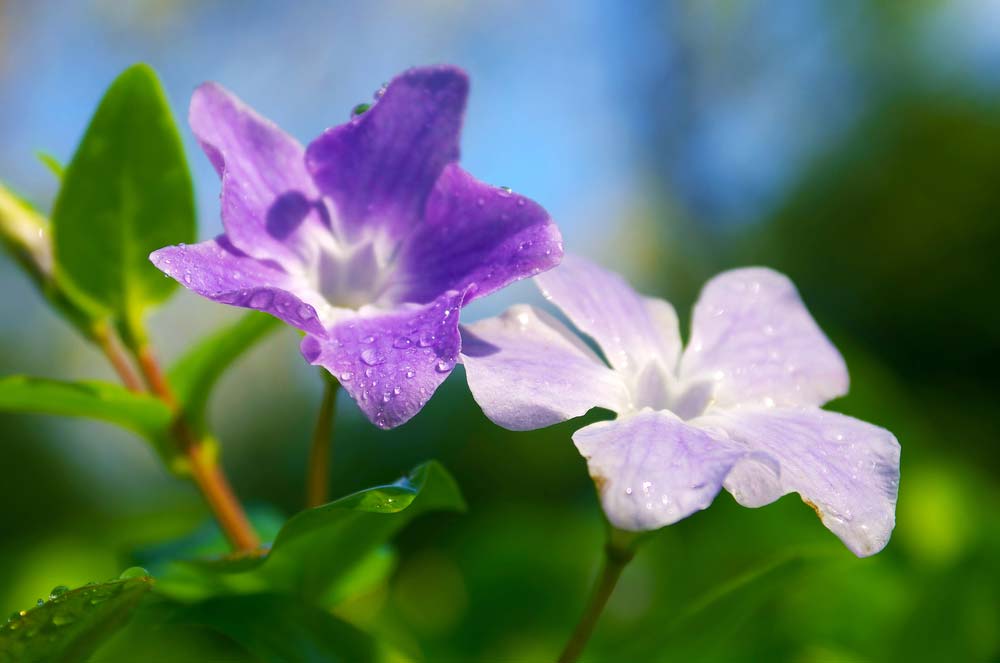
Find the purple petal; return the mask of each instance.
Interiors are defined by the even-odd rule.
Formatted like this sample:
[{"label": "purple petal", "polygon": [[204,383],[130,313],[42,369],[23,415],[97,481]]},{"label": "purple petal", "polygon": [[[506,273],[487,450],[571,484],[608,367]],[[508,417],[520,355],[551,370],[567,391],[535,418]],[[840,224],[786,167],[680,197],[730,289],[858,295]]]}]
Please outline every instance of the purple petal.
[{"label": "purple petal", "polygon": [[670,304],[662,300],[645,297],[635,292],[622,277],[578,256],[566,254],[560,266],[537,277],[537,282],[544,295],[566,313],[576,327],[593,338],[602,349],[611,366],[636,380],[651,362],[658,362],[665,372],[673,369],[676,365],[681,345],[677,316]]},{"label": "purple petal", "polygon": [[776,459],[780,471],[757,464],[742,464],[726,479],[725,486],[742,505],[753,507],[765,505],[790,492],[796,492],[815,509],[825,526],[832,531],[859,557],[874,554],[886,545],[894,525],[899,476],[900,447],[894,436],[884,429],[844,415],[815,408],[777,409],[722,412],[699,418],[689,423],[727,433],[731,440]]},{"label": "purple petal", "polygon": [[359,315],[334,326],[325,340],[311,335],[302,340],[301,350],[306,360],[315,365],[321,365],[336,377],[370,420],[381,428],[392,428],[404,423],[416,415],[456,364],[461,345],[457,322],[464,293],[452,291],[423,306],[411,305],[397,311],[366,317]]},{"label": "purple petal", "polygon": [[234,247],[223,235],[215,239],[192,245],[169,246],[153,252],[149,257],[156,267],[189,289],[211,300],[235,306],[265,311],[293,326],[313,334],[326,334],[313,304],[323,309],[322,298],[309,291],[299,280],[288,274],[276,265],[266,263],[246,255]]},{"label": "purple petal", "polygon": [[803,304],[794,286],[785,276],[766,268],[747,268],[726,272],[712,279],[704,288],[694,310],[691,339],[681,361],[681,377],[685,379],[707,378],[716,381],[715,399],[719,405],[753,404],[776,405],[820,405],[847,392],[848,374],[843,359],[819,328]]},{"label": "purple petal", "polygon": [[228,238],[242,251],[259,258],[298,262],[309,260],[315,248],[315,233],[326,232],[325,209],[317,203],[318,193],[305,167],[303,147],[268,120],[260,116],[235,96],[217,84],[208,83],[199,87],[192,97],[189,112],[189,122],[199,142],[222,179],[222,218]]},{"label": "purple petal", "polygon": [[467,297],[471,299],[487,295],[519,279],[537,274],[558,264],[562,256],[561,234],[544,209],[527,198],[480,182],[454,163],[444,169],[427,201],[423,221],[405,243],[399,261],[400,281],[394,285],[400,301],[427,302],[449,289],[471,289]]},{"label": "purple petal", "polygon": [[544,427],[584,414],[594,406],[621,412],[628,408],[628,392],[620,377],[610,369],[566,327],[544,312],[526,305],[518,305],[501,315],[462,328],[463,346],[462,359],[473,396],[492,421],[510,430],[530,430]]},{"label": "purple petal", "polygon": [[687,423],[667,411],[644,410],[640,413],[615,420],[593,424],[577,431],[572,437],[579,451],[587,460],[590,473],[599,489],[603,508],[611,524],[621,529],[632,531],[652,530],[674,523],[711,504],[734,465],[751,457],[742,446],[714,436]]},{"label": "purple petal", "polygon": [[329,129],[308,147],[306,160],[308,167],[321,191],[334,201],[338,214],[339,230],[347,240],[355,240],[363,228],[384,230],[393,238],[402,238],[417,224],[432,187],[446,165],[458,160],[460,130],[468,89],[468,80],[463,71],[453,67],[440,66],[412,69],[392,80],[379,100],[368,110],[345,124]]}]

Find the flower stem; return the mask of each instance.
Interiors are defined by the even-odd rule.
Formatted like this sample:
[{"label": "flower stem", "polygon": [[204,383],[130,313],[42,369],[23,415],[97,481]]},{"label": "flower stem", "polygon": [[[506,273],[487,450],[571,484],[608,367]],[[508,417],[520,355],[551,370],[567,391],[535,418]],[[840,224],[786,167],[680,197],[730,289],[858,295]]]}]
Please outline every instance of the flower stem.
[{"label": "flower stem", "polygon": [[306,506],[310,508],[322,505],[329,501],[329,482],[331,455],[333,442],[332,435],[336,409],[336,397],[340,384],[334,379],[324,376],[324,392],[312,438],[307,470]]},{"label": "flower stem", "polygon": [[593,588],[587,605],[568,642],[559,658],[557,663],[574,663],[580,656],[593,632],[598,620],[612,593],[624,569],[635,555],[634,536],[611,528],[604,550],[604,558],[602,568]]},{"label": "flower stem", "polygon": [[143,384],[134,369],[118,335],[108,325],[99,325],[94,327],[93,336],[99,347],[126,388],[130,391],[138,393],[144,391]]},{"label": "flower stem", "polygon": [[260,541],[234,493],[228,480],[206,440],[195,433],[184,418],[177,401],[150,347],[144,345],[136,353],[140,370],[151,391],[175,411],[177,418],[172,430],[179,449],[188,461],[193,479],[232,546],[239,551],[252,551],[259,547]]}]

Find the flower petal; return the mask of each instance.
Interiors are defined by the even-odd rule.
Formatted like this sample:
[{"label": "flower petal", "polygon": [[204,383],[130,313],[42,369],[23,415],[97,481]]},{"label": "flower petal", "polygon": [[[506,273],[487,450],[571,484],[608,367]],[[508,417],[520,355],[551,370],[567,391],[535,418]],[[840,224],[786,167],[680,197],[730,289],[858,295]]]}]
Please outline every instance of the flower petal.
[{"label": "flower petal", "polygon": [[670,371],[676,366],[681,346],[677,317],[671,305],[663,300],[645,297],[635,292],[621,276],[575,255],[566,255],[559,267],[538,276],[537,282],[544,295],[566,313],[576,327],[593,338],[602,349],[612,367],[626,375],[634,383],[650,363],[657,361],[664,371]]},{"label": "flower petal", "polygon": [[381,428],[392,428],[404,423],[417,414],[441,383],[451,372],[458,358],[461,342],[457,322],[464,293],[449,291],[430,303],[423,305],[410,305],[388,313],[376,313],[362,309],[362,314],[339,323],[329,330],[327,339],[309,335],[303,339],[301,349],[306,360],[315,365],[321,365],[336,377],[370,420]]},{"label": "flower petal", "polygon": [[561,234],[544,209],[529,199],[481,182],[454,163],[445,167],[427,201],[423,221],[406,241],[399,258],[400,281],[393,287],[399,291],[398,301],[428,302],[448,289],[470,289],[467,299],[485,296],[515,281],[554,267],[562,257]]},{"label": "flower petal", "polygon": [[233,246],[224,235],[214,239],[195,244],[164,247],[152,253],[150,259],[156,267],[189,289],[211,300],[235,306],[265,311],[293,326],[313,334],[325,334],[317,308],[322,312],[326,305],[322,298],[303,287],[300,281],[275,265],[266,263],[246,255]]},{"label": "flower petal", "polygon": [[226,233],[234,245],[246,253],[259,258],[298,262],[310,260],[316,248],[315,233],[328,232],[325,208],[318,201],[318,193],[305,167],[304,150],[300,144],[224,88],[214,83],[205,83],[196,90],[190,102],[189,122],[200,144],[222,179],[222,218]]},{"label": "flower petal", "polygon": [[[674,523],[711,504],[734,465],[752,458],[745,448],[690,425],[667,411],[646,410],[614,421],[599,422],[581,429],[574,434],[573,439],[580,453],[587,459],[589,471],[599,489],[603,508],[611,524],[621,529],[633,531],[653,530]],[[769,462],[763,455],[758,462]]]},{"label": "flower petal", "polygon": [[790,492],[796,492],[815,509],[825,526],[832,531],[859,557],[874,554],[886,545],[894,525],[899,476],[900,446],[889,431],[848,416],[815,408],[773,409],[720,412],[688,422],[728,434],[731,440],[776,459],[780,467],[779,471],[759,465],[742,464],[726,479],[725,486],[741,504],[752,507],[763,506]]},{"label": "flower petal", "polygon": [[428,195],[446,165],[458,160],[460,130],[468,89],[468,79],[464,72],[454,67],[440,66],[412,69],[393,79],[380,98],[371,108],[347,123],[327,130],[307,148],[306,162],[320,190],[334,201],[338,215],[338,230],[350,241],[356,240],[363,230],[385,230],[390,237],[398,239],[408,234],[420,218]]},{"label": "flower petal", "polygon": [[722,273],[707,283],[694,309],[691,340],[682,358],[680,372],[682,379],[710,378],[716,382],[715,398],[718,405],[758,404],[775,405],[820,405],[847,392],[849,375],[842,357],[822,332],[805,307],[791,281],[783,275],[767,268],[745,268]]},{"label": "flower petal", "polygon": [[477,322],[462,328],[463,346],[462,359],[472,394],[485,413],[494,423],[512,430],[531,430],[544,427],[582,415],[595,406],[622,412],[628,409],[628,392],[620,377],[611,370],[564,325],[544,312],[527,305],[517,305],[498,317]]}]

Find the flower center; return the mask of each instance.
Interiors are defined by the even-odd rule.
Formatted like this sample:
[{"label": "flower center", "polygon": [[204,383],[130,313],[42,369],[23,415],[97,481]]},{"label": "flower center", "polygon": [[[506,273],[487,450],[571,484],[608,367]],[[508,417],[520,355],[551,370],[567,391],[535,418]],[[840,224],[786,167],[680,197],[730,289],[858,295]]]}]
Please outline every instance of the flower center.
[{"label": "flower center", "polygon": [[630,388],[633,409],[637,410],[648,408],[656,410],[669,410],[685,421],[699,416],[705,412],[713,400],[714,386],[710,381],[702,380],[686,383],[679,380],[658,361],[652,361],[646,365]]}]

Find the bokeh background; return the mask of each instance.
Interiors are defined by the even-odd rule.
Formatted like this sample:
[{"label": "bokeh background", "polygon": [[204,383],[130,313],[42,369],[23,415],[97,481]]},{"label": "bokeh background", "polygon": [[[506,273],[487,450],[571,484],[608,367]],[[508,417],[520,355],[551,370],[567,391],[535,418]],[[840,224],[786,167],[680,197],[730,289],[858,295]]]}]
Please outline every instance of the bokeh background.
[{"label": "bokeh background", "polygon": [[[793,494],[762,510],[742,509],[723,493],[711,508],[654,535],[627,570],[586,655],[590,661],[1000,661],[1000,426],[997,414],[1000,336],[997,294],[1000,241],[1000,3],[994,0],[532,1],[241,2],[173,0],[0,1],[0,178],[46,210],[57,184],[34,154],[40,149],[66,162],[107,84],[128,64],[144,60],[158,69],[182,128],[197,188],[202,238],[219,232],[217,179],[184,124],[188,96],[202,80],[218,80],[304,141],[342,121],[386,79],[414,63],[453,62],[469,70],[473,84],[463,143],[463,164],[482,179],[509,186],[543,203],[560,224],[569,250],[590,255],[623,272],[645,291],[673,300],[684,321],[704,279],[726,267],[761,263],[787,272],[849,363],[853,390],[830,406],[894,430],[903,447],[897,528],[886,551],[866,560],[855,559]],[[518,435],[491,426],[471,399],[459,369],[415,421],[391,433],[375,431],[345,397],[340,402],[333,476],[335,495],[392,480],[425,458],[438,458],[455,474],[470,504],[469,514],[425,516],[398,539],[399,567],[386,585],[341,612],[351,620],[388,634],[427,661],[531,661],[552,659],[577,618],[599,560],[603,528],[587,469],[568,438],[580,422]],[[56,586],[118,575],[134,549],[195,529],[206,516],[194,490],[166,475],[145,444],[100,423],[0,414],[0,609],[24,608]],[[301,505],[307,442],[320,396],[320,378],[298,356],[296,335],[283,330],[250,352],[220,383],[211,411],[237,491],[249,502],[294,513]],[[10,259],[0,255],[0,374],[112,378],[98,356],[48,310]],[[151,321],[161,355],[168,360],[235,313],[182,291]],[[466,310],[467,319],[493,314],[515,301],[539,300],[528,283]]]}]

